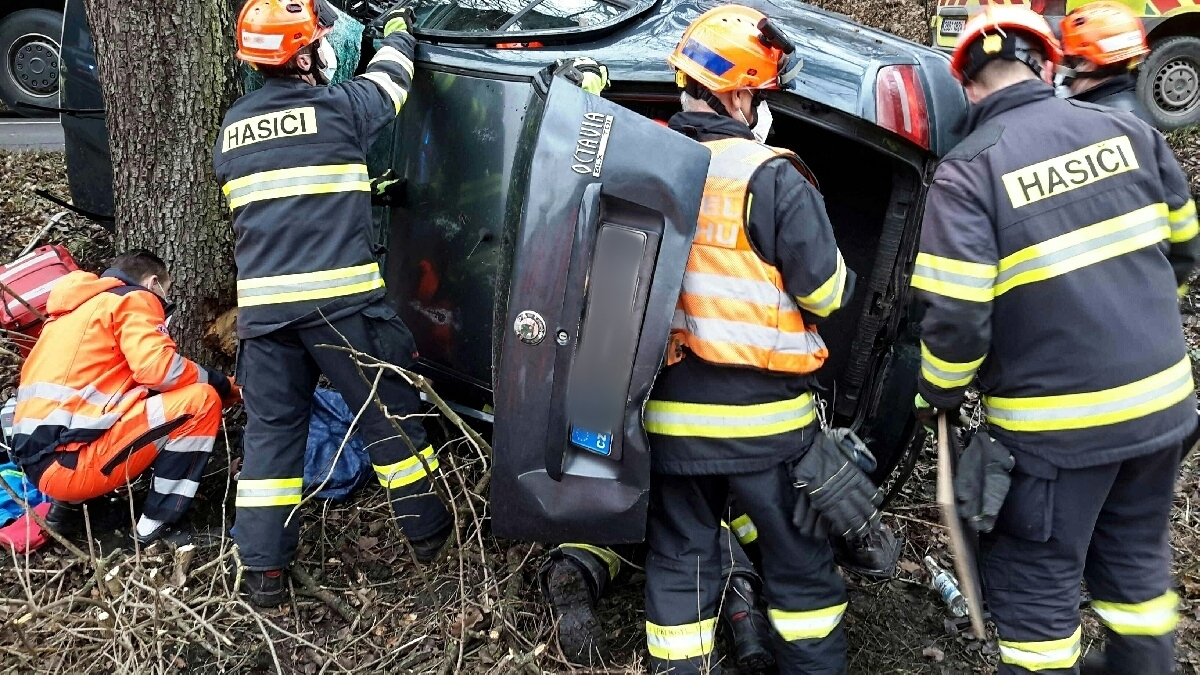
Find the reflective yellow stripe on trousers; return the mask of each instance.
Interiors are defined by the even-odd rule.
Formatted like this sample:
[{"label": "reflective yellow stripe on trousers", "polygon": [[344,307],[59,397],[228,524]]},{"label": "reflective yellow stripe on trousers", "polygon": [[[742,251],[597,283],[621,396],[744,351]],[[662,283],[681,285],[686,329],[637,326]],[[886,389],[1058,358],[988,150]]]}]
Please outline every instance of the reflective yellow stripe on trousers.
[{"label": "reflective yellow stripe on trousers", "polygon": [[734,533],[740,543],[744,545],[752,543],[758,539],[758,531],[756,526],[748,515],[744,514],[732,520],[731,526]]},{"label": "reflective yellow stripe on trousers", "polygon": [[[374,465],[378,480],[383,487],[393,489],[413,484],[426,476],[425,465],[416,457],[410,457],[404,460],[388,465]],[[436,471],[440,466],[431,446],[422,450],[420,454],[428,465],[430,471]]]},{"label": "reflective yellow stripe on trousers", "polygon": [[673,626],[662,626],[646,621],[647,647],[652,657],[667,660],[681,660],[695,658],[709,654],[713,649],[716,619],[712,618],[695,623]]},{"label": "reflective yellow stripe on trousers", "polygon": [[649,401],[645,408],[644,425],[648,433],[671,436],[718,438],[744,438],[768,436],[803,428],[815,420],[815,411],[812,394],[806,393],[794,399],[754,405],[728,405]]},{"label": "reflective yellow stripe on trousers", "polygon": [[780,635],[787,641],[824,638],[832,632],[840,622],[847,607],[847,603],[843,603],[831,607],[813,610],[801,611],[787,611],[771,608],[769,612],[770,621]]},{"label": "reflective yellow stripe on trousers", "polygon": [[229,181],[222,188],[232,211],[253,202],[299,196],[358,191],[370,192],[370,178],[365,164],[341,164],[298,167],[260,172]]},{"label": "reflective yellow stripe on trousers", "polygon": [[352,267],[306,273],[284,275],[241,280],[237,281],[238,307],[245,307],[332,298],[367,292],[385,286],[377,262]]},{"label": "reflective yellow stripe on trousers", "polygon": [[1174,630],[1178,622],[1178,595],[1171,590],[1160,597],[1141,603],[1121,603],[1093,600],[1091,606],[1103,622],[1117,634],[1128,636],[1163,636]]},{"label": "reflective yellow stripe on trousers", "polygon": [[300,504],[302,497],[302,478],[284,478],[280,479],[243,479],[238,481],[235,502],[236,508],[282,506],[286,506]]},{"label": "reflective yellow stripe on trousers", "polygon": [[1186,399],[1194,389],[1189,358],[1185,356],[1179,363],[1161,372],[1133,383],[1110,389],[1092,392],[1051,396],[1014,398],[983,397],[988,422],[1006,430],[1025,432],[1052,431],[1096,427],[1123,422],[1164,410]]},{"label": "reflective yellow stripe on trousers", "polygon": [[999,649],[1002,661],[1035,672],[1043,670],[1071,668],[1079,658],[1081,650],[1080,645],[1081,629],[1077,628],[1071,637],[1056,640],[1025,642],[999,640]]}]

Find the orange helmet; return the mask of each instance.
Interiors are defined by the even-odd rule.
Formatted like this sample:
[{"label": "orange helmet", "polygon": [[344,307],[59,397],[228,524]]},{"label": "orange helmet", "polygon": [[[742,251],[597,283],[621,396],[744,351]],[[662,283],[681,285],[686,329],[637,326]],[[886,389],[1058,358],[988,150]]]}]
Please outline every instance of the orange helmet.
[{"label": "orange helmet", "polygon": [[239,13],[236,36],[238,48],[236,56],[246,62],[271,66],[280,66],[287,63],[296,53],[328,34],[335,24],[337,15],[326,0],[248,0]]},{"label": "orange helmet", "polygon": [[990,4],[968,21],[959,35],[953,51],[950,67],[953,75],[961,82],[970,80],[990,61],[997,58],[1020,61],[1028,65],[1040,76],[1041,66],[1028,52],[1030,48],[1036,48],[1047,59],[1056,65],[1061,61],[1062,55],[1058,41],[1054,36],[1048,23],[1043,17],[1027,7],[1018,5],[996,5]]},{"label": "orange helmet", "polygon": [[782,50],[763,41],[759,24],[768,17],[756,10],[740,5],[726,5],[709,10],[696,19],[685,31],[675,51],[667,58],[670,64],[712,92],[723,92],[738,89],[778,89],[779,63],[784,54]]},{"label": "orange helmet", "polygon": [[1079,57],[1101,66],[1112,65],[1140,57],[1150,52],[1142,22],[1131,8],[1119,3],[1106,0],[1087,4],[1072,11],[1061,21],[1063,53],[1067,56]]}]

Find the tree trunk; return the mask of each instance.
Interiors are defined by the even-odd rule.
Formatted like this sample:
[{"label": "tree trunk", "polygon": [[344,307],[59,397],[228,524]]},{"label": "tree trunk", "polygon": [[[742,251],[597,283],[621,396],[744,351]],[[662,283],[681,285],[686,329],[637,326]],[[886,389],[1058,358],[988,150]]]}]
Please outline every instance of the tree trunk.
[{"label": "tree trunk", "polygon": [[234,303],[234,269],[229,216],[212,168],[212,151],[225,110],[240,93],[233,36],[236,0],[84,0],[95,42],[112,155],[118,251],[136,247],[152,250],[165,260],[172,274],[171,300],[179,304],[171,323],[171,333],[185,353],[201,362],[216,365],[224,359],[204,345],[201,338],[208,323]]}]

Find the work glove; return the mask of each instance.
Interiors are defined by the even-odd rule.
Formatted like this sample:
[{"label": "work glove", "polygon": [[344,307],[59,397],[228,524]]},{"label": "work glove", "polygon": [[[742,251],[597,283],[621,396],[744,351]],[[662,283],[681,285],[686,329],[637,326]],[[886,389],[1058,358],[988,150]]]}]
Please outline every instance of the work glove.
[{"label": "work glove", "polygon": [[992,530],[1011,484],[1010,472],[1015,464],[1015,459],[1005,447],[985,433],[976,433],[959,459],[954,479],[954,490],[959,517],[977,532],[986,533]]},{"label": "work glove", "polygon": [[400,31],[406,32],[412,35],[415,22],[415,17],[411,8],[406,7],[395,6],[386,11],[377,19],[375,23],[382,26],[382,35],[386,37],[391,34]]},{"label": "work glove", "polygon": [[392,169],[390,167],[383,175],[373,178],[370,183],[373,205],[379,205],[383,206],[392,205],[395,197],[400,193],[399,187],[402,187],[402,179],[396,177]]},{"label": "work glove", "polygon": [[793,483],[802,493],[793,514],[793,523],[802,529],[811,519],[810,509],[818,513],[833,535],[841,537],[852,543],[867,535],[869,531],[880,523],[881,517],[878,508],[882,503],[884,493],[875,486],[852,458],[840,448],[838,442],[824,433],[819,433],[810,448],[791,468]]},{"label": "work glove", "polygon": [[918,393],[914,401],[914,414],[918,422],[931,434],[936,433],[938,415],[944,412],[947,414],[947,421],[949,425],[959,425],[961,416],[960,406],[956,405],[949,409],[942,409],[934,407]]},{"label": "work glove", "polygon": [[598,95],[609,86],[608,72],[607,67],[588,57],[578,57],[571,59],[560,59],[548,66],[538,73],[537,79],[543,92],[547,91],[555,75],[561,76],[590,93]]}]

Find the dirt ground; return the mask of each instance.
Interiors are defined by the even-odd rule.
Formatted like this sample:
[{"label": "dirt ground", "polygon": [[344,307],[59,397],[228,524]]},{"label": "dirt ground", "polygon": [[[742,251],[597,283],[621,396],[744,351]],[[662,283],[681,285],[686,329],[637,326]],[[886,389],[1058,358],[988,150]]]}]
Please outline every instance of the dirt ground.
[{"label": "dirt ground", "polygon": [[[228,476],[238,463],[237,428],[232,428],[228,443],[220,441],[192,516],[200,547],[187,583],[162,585],[172,566],[172,552],[158,549],[111,557],[127,541],[129,503],[120,499],[94,505],[91,516],[100,538],[81,558],[58,545],[23,559],[0,564],[0,672],[160,672],[303,673],[346,672],[449,673],[571,672],[614,673],[641,672],[645,659],[640,571],[627,576],[600,605],[615,651],[610,668],[573,671],[557,651],[551,618],[537,591],[535,575],[542,547],[490,539],[477,516],[485,494],[483,460],[457,433],[446,434],[449,473],[443,487],[454,497],[461,524],[460,546],[438,564],[422,570],[409,562],[400,538],[389,524],[380,488],[368,484],[345,504],[310,503],[301,508],[302,544],[297,558],[312,583],[294,581],[295,600],[277,611],[255,613],[232,599],[227,528],[232,507]],[[928,554],[948,564],[946,537],[933,507],[933,474],[927,450],[909,484],[889,509],[887,521],[906,542],[897,579],[880,583],[847,576],[851,597],[847,622],[852,673],[991,673],[997,659],[995,642],[969,640],[947,626],[948,615],[920,562]],[[67,196],[61,153],[0,153],[0,260],[11,260],[58,208],[32,194],[37,187]],[[1183,601],[1178,657],[1182,672],[1200,672],[1200,514],[1200,468],[1194,455],[1186,464],[1179,480],[1172,542],[1178,586]],[[918,0],[833,0],[818,4],[919,42],[927,39],[927,4]],[[111,238],[102,228],[70,215],[39,241],[66,244],[85,268],[98,270],[111,252]],[[1175,134],[1171,139],[1196,191],[1200,186],[1200,132]],[[1184,321],[1194,361],[1200,361],[1200,316],[1189,312],[1200,307],[1200,290],[1191,296]],[[7,398],[16,382],[18,360],[0,346],[0,396]],[[1094,615],[1084,610],[1085,650],[1099,646]],[[120,584],[93,578],[88,560],[96,558]],[[26,599],[45,611],[28,617]]]}]

